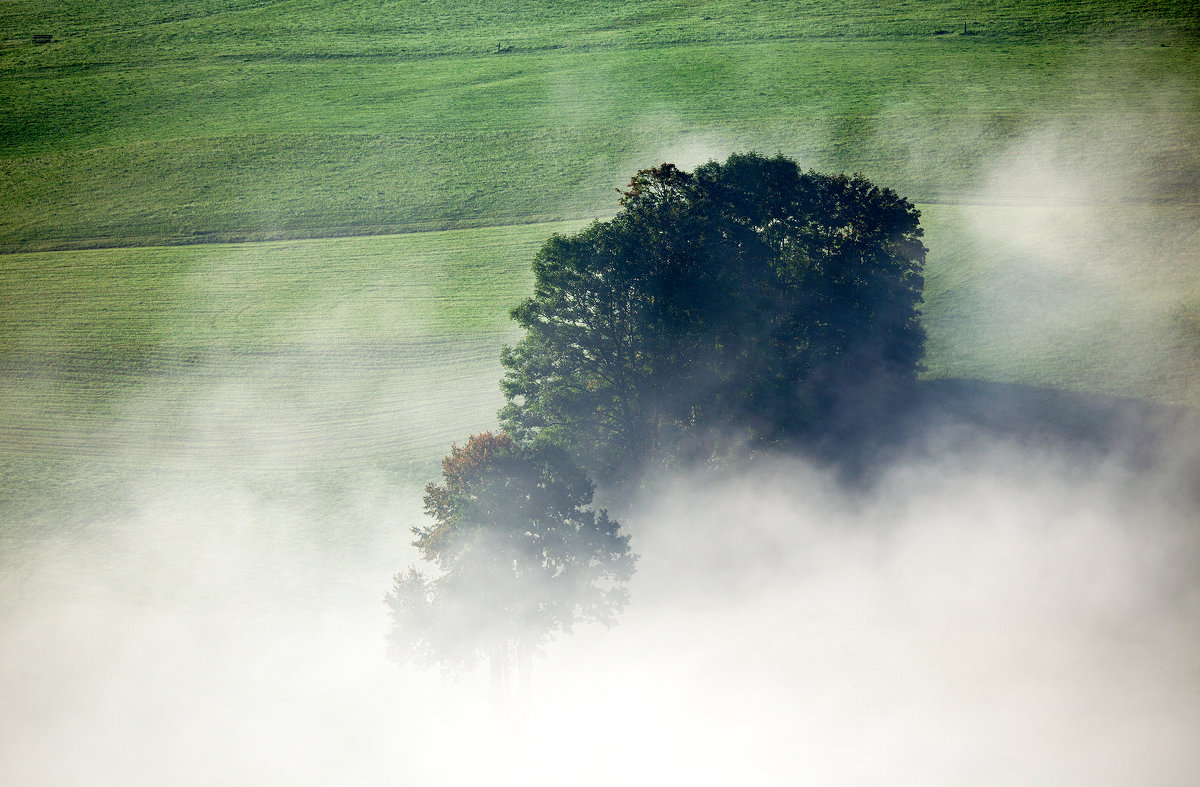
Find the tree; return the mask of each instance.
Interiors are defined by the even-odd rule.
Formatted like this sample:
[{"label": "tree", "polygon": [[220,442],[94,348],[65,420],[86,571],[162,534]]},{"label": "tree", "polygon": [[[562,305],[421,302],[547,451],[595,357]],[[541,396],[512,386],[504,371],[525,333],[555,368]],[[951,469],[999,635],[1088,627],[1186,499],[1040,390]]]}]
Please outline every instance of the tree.
[{"label": "tree", "polygon": [[515,659],[522,686],[527,685],[532,654],[559,632],[569,633],[576,622],[592,621],[610,625],[627,600],[626,582],[631,577],[636,559],[618,522],[590,509],[594,488],[583,472],[569,462],[564,452],[552,446],[523,447],[502,432],[471,435],[465,446],[454,445],[442,462],[442,483],[429,483],[423,501],[433,524],[412,528],[423,559],[436,565],[438,575],[430,578],[414,567],[396,576],[392,590],[384,597],[393,621],[388,640],[395,659],[462,668],[471,666],[485,653],[490,660],[494,688],[506,693]]},{"label": "tree", "polygon": [[735,153],[723,163],[710,162],[689,173],[668,164],[637,172],[620,198],[621,211],[610,221],[595,222],[576,235],[551,237],[534,258],[535,294],[511,312],[526,333],[519,343],[503,350],[505,408],[500,413],[502,426],[519,440],[562,445],[597,478],[616,481],[648,459],[666,463],[712,457],[725,439],[772,443],[816,429],[841,404],[879,394],[913,381],[920,369],[925,335],[919,320],[925,251],[917,210],[902,197],[861,177],[803,172],[789,158]]}]

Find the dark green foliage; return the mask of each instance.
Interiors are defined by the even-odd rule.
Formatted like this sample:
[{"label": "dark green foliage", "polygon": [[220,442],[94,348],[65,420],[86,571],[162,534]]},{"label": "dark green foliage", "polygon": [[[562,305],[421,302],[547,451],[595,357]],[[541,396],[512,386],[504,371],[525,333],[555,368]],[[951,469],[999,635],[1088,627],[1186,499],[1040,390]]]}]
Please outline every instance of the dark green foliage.
[{"label": "dark green foliage", "polygon": [[512,311],[514,319],[527,331],[522,341],[503,353],[505,406],[501,422],[515,437],[564,445],[602,479],[617,477],[646,459],[667,462],[709,458],[731,439],[772,442],[802,434],[842,403],[915,380],[923,356],[924,333],[918,318],[925,253],[918,213],[905,199],[862,178],[804,173],[788,158],[736,153],[723,164],[711,162],[688,174],[669,164],[638,172],[621,198],[621,212],[609,222],[597,222],[573,237],[553,236],[534,259],[535,295]]},{"label": "dark green foliage", "polygon": [[439,575],[430,579],[414,568],[396,576],[392,591],[385,597],[394,623],[389,638],[394,656],[403,661],[458,667],[471,666],[482,652],[490,656],[494,672],[505,674],[510,656],[538,648],[557,632],[569,632],[576,621],[611,623],[626,601],[625,583],[632,574],[635,559],[617,521],[590,509],[593,487],[584,474],[554,447],[523,448],[503,433],[472,435],[464,447],[454,446],[442,464],[443,482],[427,484],[424,503],[433,524],[412,529],[423,558],[436,565]]}]

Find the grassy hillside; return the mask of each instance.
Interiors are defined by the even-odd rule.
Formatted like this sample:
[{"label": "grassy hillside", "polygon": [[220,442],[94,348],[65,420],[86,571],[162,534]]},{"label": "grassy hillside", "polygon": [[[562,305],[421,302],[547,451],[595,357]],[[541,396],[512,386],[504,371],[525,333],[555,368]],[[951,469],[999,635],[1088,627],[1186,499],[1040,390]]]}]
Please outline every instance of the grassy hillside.
[{"label": "grassy hillside", "polygon": [[810,168],[860,171],[921,204],[931,249],[926,316],[931,377],[965,376],[1200,404],[1200,264],[1196,234],[1200,218],[1200,3],[926,3],[709,2],[542,3],[362,2],[12,2],[0,4],[0,252],[0,456],[6,512],[78,497],[61,479],[103,497],[150,468],[199,466],[245,478],[276,467],[307,477],[386,471],[415,481],[430,472],[449,441],[493,423],[499,346],[511,335],[506,310],[525,293],[530,255],[548,234],[614,211],[614,190],[637,168],[669,159],[686,167],[748,147],[791,155]]},{"label": "grassy hillside", "polygon": [[499,346],[514,335],[506,312],[529,290],[528,260],[551,228],[529,224],[521,227],[361,239],[354,242],[316,241],[0,255],[0,454],[6,480],[0,505],[15,506],[32,497],[17,481],[91,473],[94,462],[131,478],[173,464],[252,477],[257,471],[388,469],[403,476],[429,473],[449,441],[490,426],[498,403]]},{"label": "grassy hillside", "polygon": [[33,0],[11,4],[0,17],[13,42],[32,34],[53,34],[61,42],[62,62],[123,62],[229,56],[355,56],[374,55],[420,57],[494,52],[498,42],[517,51],[625,48],[668,44],[754,41],[766,38],[899,37],[967,32],[1002,39],[1111,36],[1134,37],[1197,32],[1195,3],[1143,0],[1135,3],[1001,0],[977,7],[954,0],[884,4],[853,0],[832,6],[819,0],[757,0],[751,4],[732,0],[647,0],[592,3],[575,0],[519,0],[505,3],[456,0],[347,0],[334,4],[312,0],[210,0],[206,2],[105,0],[90,3]]},{"label": "grassy hillside", "polygon": [[[498,403],[499,346],[513,336],[506,312],[528,290],[528,258],[550,228],[526,224],[519,227],[359,239],[58,252],[0,256],[0,579],[9,588],[54,540],[122,526],[166,487],[192,486],[213,498],[196,510],[202,518],[211,504],[246,502],[288,510],[279,550],[317,542],[329,553],[378,554],[383,577],[407,545],[407,527],[420,519],[420,486],[433,476],[451,441],[492,426]],[[177,521],[176,503],[167,499],[164,526]]]},{"label": "grassy hillside", "polygon": [[[115,460],[128,478],[174,465],[251,477],[260,472],[329,473],[386,472],[415,482],[435,472],[435,461],[451,441],[491,426],[498,405],[499,347],[516,336],[506,311],[529,292],[529,259],[550,232],[574,232],[580,224],[565,223],[347,239],[31,253],[0,256],[0,458],[6,469],[5,507],[28,502],[33,479],[91,473]],[[1200,232],[1196,209],[1155,206],[1067,207],[1047,216],[1045,207],[923,206],[930,251],[926,300],[930,377],[972,377],[1200,406],[1200,269],[1194,258]],[[1033,254],[1027,246],[1036,241],[1047,249]]]},{"label": "grassy hillside", "polygon": [[[1126,184],[1129,199],[1196,199],[1195,117],[1200,100],[1196,4],[1165,3],[1134,9],[1116,3],[998,3],[970,13],[957,3],[857,4],[832,11],[822,3],[731,3],[511,4],[211,3],[198,13],[193,3],[62,5],[23,2],[0,4],[0,92],[10,100],[0,103],[0,250],[22,250],[367,234],[577,218],[610,212],[612,191],[632,170],[668,158],[691,164],[734,148],[782,151],[819,170],[860,170],[923,202],[986,198],[990,161],[1045,125],[1135,128],[1157,159],[1144,183]],[[33,44],[38,32],[56,37],[53,43]]]},{"label": "grassy hillside", "polygon": [[1127,205],[1031,205],[1000,206],[924,206],[923,220],[930,249],[923,320],[928,332],[927,352],[928,378],[968,377],[1200,407],[1200,248],[1200,211],[1195,206]]}]

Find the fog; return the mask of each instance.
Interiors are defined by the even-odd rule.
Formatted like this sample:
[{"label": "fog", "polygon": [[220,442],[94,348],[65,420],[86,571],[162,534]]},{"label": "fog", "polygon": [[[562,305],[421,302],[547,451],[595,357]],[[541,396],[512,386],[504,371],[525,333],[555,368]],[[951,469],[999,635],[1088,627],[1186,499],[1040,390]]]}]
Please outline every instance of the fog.
[{"label": "fog", "polygon": [[671,783],[1005,785],[1191,785],[1200,771],[1200,571],[1195,424],[1178,415],[1149,452],[1088,452],[1053,443],[984,437],[961,425],[932,432],[866,481],[848,482],[829,469],[796,457],[764,457],[738,471],[649,479],[643,496],[622,515],[641,557],[629,607],[615,629],[583,628],[553,644],[535,665],[533,697],[502,707],[489,701],[485,673],[449,676],[394,665],[385,659],[383,595],[390,576],[416,558],[407,543],[418,491],[359,478],[359,489],[333,534],[313,527],[314,492],[272,493],[238,478],[185,466],[139,475],[110,515],[8,555],[0,614],[0,781],[13,784],[652,784]]}]

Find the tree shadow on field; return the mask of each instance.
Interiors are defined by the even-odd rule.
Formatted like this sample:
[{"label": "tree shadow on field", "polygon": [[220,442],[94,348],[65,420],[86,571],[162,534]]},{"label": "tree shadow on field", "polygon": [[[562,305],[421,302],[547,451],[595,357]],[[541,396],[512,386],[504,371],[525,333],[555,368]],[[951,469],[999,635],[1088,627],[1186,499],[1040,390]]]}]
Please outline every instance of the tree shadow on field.
[{"label": "tree shadow on field", "polygon": [[878,396],[858,396],[840,401],[795,448],[831,465],[848,482],[869,482],[895,463],[913,455],[956,454],[989,443],[1002,443],[1033,451],[1056,451],[1081,456],[1116,458],[1135,468],[1172,470],[1200,507],[1200,412],[1190,408],[1164,405],[1133,399],[971,379],[920,380],[905,391]]}]

